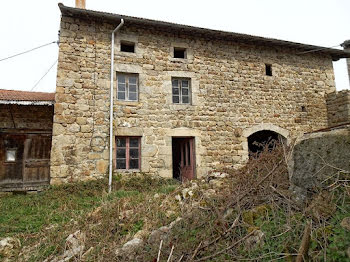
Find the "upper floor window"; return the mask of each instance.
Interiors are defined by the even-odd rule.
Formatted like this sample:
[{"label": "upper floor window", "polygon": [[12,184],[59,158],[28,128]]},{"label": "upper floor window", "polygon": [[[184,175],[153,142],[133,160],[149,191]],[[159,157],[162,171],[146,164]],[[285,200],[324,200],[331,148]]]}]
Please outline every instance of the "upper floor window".
[{"label": "upper floor window", "polygon": [[174,58],[180,58],[184,59],[188,57],[187,56],[186,48],[176,47],[174,47]]},{"label": "upper floor window", "polygon": [[117,98],[118,100],[127,101],[137,101],[138,99],[138,75],[136,74],[117,74]]},{"label": "upper floor window", "polygon": [[135,43],[131,42],[129,42],[121,41],[120,46],[120,51],[123,52],[135,53]]},{"label": "upper floor window", "polygon": [[172,81],[172,100],[174,104],[190,104],[191,100],[191,94],[190,83],[190,79],[178,78],[173,78]]},{"label": "upper floor window", "polygon": [[265,72],[267,76],[272,76],[272,65],[270,64],[265,64]]}]

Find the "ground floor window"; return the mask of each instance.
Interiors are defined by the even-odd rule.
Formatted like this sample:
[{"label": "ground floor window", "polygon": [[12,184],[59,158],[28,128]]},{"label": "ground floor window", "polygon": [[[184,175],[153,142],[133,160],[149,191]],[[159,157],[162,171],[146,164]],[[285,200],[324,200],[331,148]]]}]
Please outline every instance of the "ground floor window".
[{"label": "ground floor window", "polygon": [[141,138],[139,137],[116,137],[116,168],[118,169],[131,170],[136,169],[140,169],[140,144]]}]

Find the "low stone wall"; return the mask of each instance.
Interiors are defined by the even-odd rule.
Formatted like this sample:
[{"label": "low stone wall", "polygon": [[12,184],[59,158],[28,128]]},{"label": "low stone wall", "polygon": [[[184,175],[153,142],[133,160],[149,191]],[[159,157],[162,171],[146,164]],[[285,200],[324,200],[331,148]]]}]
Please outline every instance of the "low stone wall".
[{"label": "low stone wall", "polygon": [[305,196],[309,193],[312,192],[315,187],[320,188],[325,185],[324,181],[331,176],[337,174],[337,172],[350,173],[350,125],[347,126],[325,132],[317,132],[304,135],[301,139],[296,142],[291,160],[289,164],[289,170],[292,183],[299,192],[300,193]]},{"label": "low stone wall", "polygon": [[346,123],[350,123],[350,90],[344,90],[337,92],[333,92],[327,95],[326,100],[327,98],[328,123],[328,124],[331,128],[331,126],[340,125]]}]

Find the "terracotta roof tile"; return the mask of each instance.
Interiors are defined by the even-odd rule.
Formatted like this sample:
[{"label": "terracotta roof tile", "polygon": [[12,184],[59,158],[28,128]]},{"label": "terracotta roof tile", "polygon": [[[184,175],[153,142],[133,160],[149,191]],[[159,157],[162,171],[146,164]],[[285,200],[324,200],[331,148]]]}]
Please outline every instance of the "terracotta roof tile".
[{"label": "terracotta roof tile", "polygon": [[10,90],[6,90],[0,89],[0,100],[13,101],[50,101],[54,102],[55,100],[55,93],[34,92],[22,91]]}]

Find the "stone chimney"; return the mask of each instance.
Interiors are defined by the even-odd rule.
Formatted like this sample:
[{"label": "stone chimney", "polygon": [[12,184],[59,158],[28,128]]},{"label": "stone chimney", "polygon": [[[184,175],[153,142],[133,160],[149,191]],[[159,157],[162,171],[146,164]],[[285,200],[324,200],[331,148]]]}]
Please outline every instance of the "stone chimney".
[{"label": "stone chimney", "polygon": [[78,8],[82,9],[86,9],[85,4],[85,0],[75,0],[75,7]]},{"label": "stone chimney", "polygon": [[[345,40],[347,41],[343,41],[345,42],[340,45],[345,49],[343,50],[345,50],[350,52],[350,40]],[[348,58],[346,59],[347,63],[348,73],[349,81],[350,83],[350,58]]]}]

